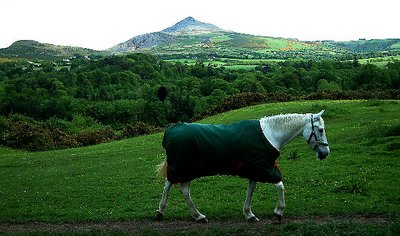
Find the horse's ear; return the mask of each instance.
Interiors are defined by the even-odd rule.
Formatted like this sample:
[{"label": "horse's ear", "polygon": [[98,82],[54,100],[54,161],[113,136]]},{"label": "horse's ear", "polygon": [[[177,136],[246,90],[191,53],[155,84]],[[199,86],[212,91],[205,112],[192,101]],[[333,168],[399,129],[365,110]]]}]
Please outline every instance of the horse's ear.
[{"label": "horse's ear", "polygon": [[314,115],[314,119],[318,120],[318,118],[319,120],[324,112],[324,110],[323,110],[317,114]]}]

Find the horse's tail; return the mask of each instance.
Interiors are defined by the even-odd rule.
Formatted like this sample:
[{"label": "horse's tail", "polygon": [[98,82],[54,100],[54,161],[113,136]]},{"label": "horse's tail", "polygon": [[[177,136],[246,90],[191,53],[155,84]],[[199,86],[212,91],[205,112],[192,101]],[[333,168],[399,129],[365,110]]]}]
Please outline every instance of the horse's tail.
[{"label": "horse's tail", "polygon": [[156,174],[157,178],[164,181],[167,177],[167,170],[168,164],[166,159],[165,161],[156,166]]}]

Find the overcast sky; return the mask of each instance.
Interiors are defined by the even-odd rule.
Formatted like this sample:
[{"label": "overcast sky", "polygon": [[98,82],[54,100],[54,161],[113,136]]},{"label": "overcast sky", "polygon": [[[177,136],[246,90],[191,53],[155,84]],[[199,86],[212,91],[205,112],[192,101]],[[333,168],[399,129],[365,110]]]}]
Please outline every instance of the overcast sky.
[{"label": "overcast sky", "polygon": [[0,48],[8,47],[15,41],[23,39],[29,39],[52,44],[84,47],[101,50],[106,49],[140,34],[151,32],[160,31],[176,23],[186,17],[191,16],[200,21],[214,24],[221,28],[238,32],[275,37],[296,38],[302,40],[356,40],[360,38],[400,38],[400,0],[248,0],[244,1],[228,0],[86,0],[0,0]]}]

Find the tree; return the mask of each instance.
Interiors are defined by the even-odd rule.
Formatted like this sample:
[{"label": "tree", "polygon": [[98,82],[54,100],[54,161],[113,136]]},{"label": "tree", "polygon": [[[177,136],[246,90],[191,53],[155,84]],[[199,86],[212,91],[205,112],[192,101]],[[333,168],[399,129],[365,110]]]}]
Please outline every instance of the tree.
[{"label": "tree", "polygon": [[341,91],[341,89],[339,85],[334,81],[332,81],[330,82],[324,79],[322,79],[318,81],[318,91]]},{"label": "tree", "polygon": [[356,79],[357,84],[361,86],[363,88],[369,89],[374,88],[387,88],[389,83],[389,77],[387,72],[380,68],[372,64],[361,65],[361,70],[359,75]]}]

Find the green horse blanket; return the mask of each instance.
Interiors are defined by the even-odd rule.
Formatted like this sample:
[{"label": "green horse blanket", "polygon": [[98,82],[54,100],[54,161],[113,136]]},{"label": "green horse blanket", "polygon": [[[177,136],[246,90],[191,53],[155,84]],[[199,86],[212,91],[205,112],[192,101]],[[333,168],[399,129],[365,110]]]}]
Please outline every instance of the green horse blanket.
[{"label": "green horse blanket", "polygon": [[180,183],[190,181],[196,178],[220,174],[229,175],[234,175],[260,182],[278,183],[282,178],[280,170],[275,161],[280,155],[279,151],[274,148],[265,137],[262,131],[258,120],[245,120],[239,122],[227,125],[217,125],[190,123],[179,123],[172,126],[166,130],[162,143],[167,155],[167,179],[172,183]]}]

